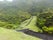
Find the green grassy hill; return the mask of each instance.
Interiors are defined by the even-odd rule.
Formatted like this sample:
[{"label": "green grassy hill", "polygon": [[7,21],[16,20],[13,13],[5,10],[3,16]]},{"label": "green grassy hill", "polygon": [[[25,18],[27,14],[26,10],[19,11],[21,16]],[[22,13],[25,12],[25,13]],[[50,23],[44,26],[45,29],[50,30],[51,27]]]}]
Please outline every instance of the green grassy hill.
[{"label": "green grassy hill", "polygon": [[13,30],[5,29],[0,27],[0,40],[41,40],[41,39],[34,37],[27,35],[21,32],[17,32]]},{"label": "green grassy hill", "polygon": [[38,32],[39,31],[43,31],[41,29],[36,26],[37,17],[36,16],[32,16],[30,19],[26,20],[25,21],[21,23],[20,27],[22,27],[24,29],[29,28],[31,30]]}]

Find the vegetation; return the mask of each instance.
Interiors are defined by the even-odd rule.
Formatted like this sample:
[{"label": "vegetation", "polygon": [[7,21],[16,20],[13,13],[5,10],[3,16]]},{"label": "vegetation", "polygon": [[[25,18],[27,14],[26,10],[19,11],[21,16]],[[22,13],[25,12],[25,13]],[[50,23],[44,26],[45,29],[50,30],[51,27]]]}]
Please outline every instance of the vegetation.
[{"label": "vegetation", "polygon": [[37,26],[42,29],[44,33],[52,33],[53,35],[53,20],[52,22],[53,18],[53,12],[51,10],[49,11],[44,12],[38,16],[37,22]]},{"label": "vegetation", "polygon": [[[1,28],[7,28],[7,29],[11,29],[14,30],[16,29],[19,30],[19,29],[25,29],[27,28],[37,32],[46,33],[46,34],[50,34],[53,35],[53,1],[52,0],[40,0],[40,1],[36,1],[36,0],[19,0],[19,1],[15,1],[15,2],[13,1],[13,2],[0,2],[0,26]],[[27,39],[29,37],[27,36],[26,40],[29,40]],[[19,35],[19,33],[18,34],[17,33],[15,33],[15,36],[16,34]],[[19,36],[16,36],[16,38]],[[15,40],[18,40],[19,38]],[[5,29],[3,30],[6,31]],[[13,38],[12,40],[14,40]],[[33,40],[35,40],[34,38]],[[14,32],[12,33],[13,34]],[[21,36],[22,37],[23,35]],[[15,3],[15,2],[17,2]],[[10,32],[9,32],[10,33]],[[1,34],[0,35],[1,35]],[[10,34],[9,34],[10,35]],[[31,37],[30,38],[31,38]],[[11,40],[11,39],[10,40]],[[21,40],[21,39],[20,39]],[[25,39],[24,40],[25,40]],[[30,39],[31,40],[31,39]]]}]

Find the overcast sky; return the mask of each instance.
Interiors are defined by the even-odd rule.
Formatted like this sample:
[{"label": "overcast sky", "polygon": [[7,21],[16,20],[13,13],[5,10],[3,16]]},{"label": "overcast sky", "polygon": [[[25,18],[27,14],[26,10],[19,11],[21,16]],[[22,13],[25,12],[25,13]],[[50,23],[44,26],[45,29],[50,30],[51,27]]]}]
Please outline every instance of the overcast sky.
[{"label": "overcast sky", "polygon": [[[5,0],[7,1],[14,1],[12,0]],[[4,1],[4,0],[0,0],[0,1]]]}]

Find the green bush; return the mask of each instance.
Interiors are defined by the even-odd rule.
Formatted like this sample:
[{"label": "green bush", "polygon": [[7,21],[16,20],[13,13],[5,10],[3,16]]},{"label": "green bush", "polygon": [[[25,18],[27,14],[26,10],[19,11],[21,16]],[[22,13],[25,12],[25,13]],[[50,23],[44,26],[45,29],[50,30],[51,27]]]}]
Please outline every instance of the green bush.
[{"label": "green bush", "polygon": [[37,26],[43,30],[43,32],[48,33],[53,33],[53,30],[50,28],[53,28],[53,12],[49,11],[45,12],[44,12],[38,16],[37,21]]}]

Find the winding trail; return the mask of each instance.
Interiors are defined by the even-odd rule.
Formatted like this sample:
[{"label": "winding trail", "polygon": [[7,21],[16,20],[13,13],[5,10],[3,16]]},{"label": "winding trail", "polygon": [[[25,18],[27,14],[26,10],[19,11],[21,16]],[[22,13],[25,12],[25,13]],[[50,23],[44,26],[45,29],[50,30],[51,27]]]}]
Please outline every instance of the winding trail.
[{"label": "winding trail", "polygon": [[25,26],[29,25],[31,21],[33,18],[32,16],[30,20]]},{"label": "winding trail", "polygon": [[27,28],[37,32],[41,30],[36,26],[37,17],[36,16],[32,16],[31,18],[21,23],[20,27],[24,28],[22,29],[27,29]]}]

